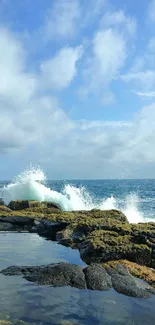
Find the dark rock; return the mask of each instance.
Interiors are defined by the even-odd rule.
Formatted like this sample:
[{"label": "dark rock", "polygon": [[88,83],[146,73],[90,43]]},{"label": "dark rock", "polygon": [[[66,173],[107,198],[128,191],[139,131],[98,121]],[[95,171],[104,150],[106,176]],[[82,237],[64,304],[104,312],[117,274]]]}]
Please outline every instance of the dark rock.
[{"label": "dark rock", "polygon": [[[152,292],[140,286],[140,281],[139,284],[138,284],[134,277],[133,278],[130,274],[128,275],[123,275],[121,270],[121,274],[112,268],[108,267],[107,270],[107,271],[111,277],[112,281],[113,288],[119,293],[129,296],[139,298],[147,298],[151,297],[152,293]],[[125,269],[123,273],[126,274],[126,270]]]},{"label": "dark rock", "polygon": [[38,234],[42,236],[49,237],[53,240],[56,240],[56,233],[60,231],[65,228],[68,224],[64,222],[53,222],[46,220],[42,221],[42,222],[38,224],[37,229]]},{"label": "dark rock", "polygon": [[37,233],[38,231],[37,226],[34,226],[28,230],[30,231],[28,232],[33,233]]},{"label": "dark rock", "polygon": [[46,201],[42,202],[42,204],[46,206],[48,208],[53,209],[51,210],[56,210],[61,211],[62,210],[60,205],[54,202],[44,202]]},{"label": "dark rock", "polygon": [[10,223],[0,222],[0,231],[8,231],[13,230],[13,225]]},{"label": "dark rock", "polygon": [[1,273],[4,275],[9,276],[23,275],[25,277],[29,276],[30,274],[37,275],[39,270],[41,270],[42,266],[10,266],[0,272]]},{"label": "dark rock", "polygon": [[71,224],[71,226],[69,226],[65,229],[57,233],[56,238],[57,241],[61,244],[65,246],[69,246],[73,248],[77,247],[78,249],[78,243],[81,243],[86,237],[81,228],[82,227],[78,227],[74,228]]},{"label": "dark rock", "polygon": [[70,286],[83,289],[86,288],[85,276],[84,275],[82,268],[79,266],[66,263],[61,263],[57,264],[51,264],[46,266],[30,267],[24,267],[26,266],[20,267],[12,266],[7,268],[7,269],[1,271],[2,274],[7,275],[22,275],[29,281],[35,282],[41,285],[48,285],[56,287],[57,286]]},{"label": "dark rock", "polygon": [[4,222],[7,223],[7,222],[16,225],[14,224],[19,225],[33,225],[34,223],[34,219],[29,217],[25,217],[7,216],[9,217],[4,217],[0,218],[0,222]]},{"label": "dark rock", "polygon": [[83,270],[86,278],[87,288],[93,290],[108,290],[113,287],[112,286],[111,278],[106,271],[101,265],[96,264],[92,264]]},{"label": "dark rock", "polygon": [[41,285],[49,285],[53,287],[70,286],[81,289],[102,290],[108,290],[112,287],[119,293],[129,296],[140,298],[149,298],[155,293],[154,289],[146,284],[139,282],[139,280],[130,275],[130,274],[125,267],[121,266],[116,269],[113,268],[108,265],[106,266],[106,270],[102,266],[93,264],[89,266],[83,270],[80,266],[74,265],[67,263],[60,263],[56,264],[50,264],[46,266],[22,266],[20,267],[16,266],[12,266],[5,269],[0,272],[4,275],[9,276],[21,275],[22,276],[29,281],[34,282]]},{"label": "dark rock", "polygon": [[41,207],[41,203],[39,201],[21,200],[14,200],[16,201],[11,201],[8,206],[11,210],[16,210],[14,211],[21,210],[31,208],[38,208],[38,207],[40,208]]}]

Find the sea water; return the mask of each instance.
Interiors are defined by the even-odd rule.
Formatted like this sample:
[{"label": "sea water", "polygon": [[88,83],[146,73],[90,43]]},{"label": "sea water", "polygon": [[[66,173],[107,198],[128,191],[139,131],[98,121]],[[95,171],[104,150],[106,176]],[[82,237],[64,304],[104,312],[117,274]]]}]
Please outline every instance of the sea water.
[{"label": "sea water", "polygon": [[[155,296],[147,300],[128,297],[118,293],[113,289],[106,292],[98,291],[84,290],[68,287],[63,287],[55,288],[48,286],[41,286],[27,281],[20,276],[5,276],[0,273],[0,324],[8,325],[10,324],[19,325],[29,324],[42,325],[125,325],[155,325],[155,314],[154,310],[155,300]],[[64,261],[77,264],[84,268],[85,264],[80,260],[79,251],[59,245],[55,242],[48,241],[40,237],[36,234],[12,233],[0,233],[0,270],[11,265],[39,265]]]},{"label": "sea water", "polygon": [[16,177],[10,182],[0,181],[0,188],[1,190],[0,195],[7,205],[12,200],[27,200],[50,201],[60,204],[62,210],[66,211],[79,210],[90,210],[95,208],[103,210],[108,209],[118,209],[125,213],[129,221],[133,223],[153,221],[155,220],[155,180],[127,180],[123,179],[119,180],[75,180],[69,181],[65,180],[59,181],[53,181],[47,180],[43,171],[38,168],[30,168]]}]

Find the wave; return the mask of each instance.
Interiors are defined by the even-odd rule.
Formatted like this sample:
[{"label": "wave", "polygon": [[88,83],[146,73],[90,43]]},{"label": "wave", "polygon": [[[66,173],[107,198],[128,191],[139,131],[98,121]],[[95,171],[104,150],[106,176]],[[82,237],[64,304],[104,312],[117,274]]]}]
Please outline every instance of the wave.
[{"label": "wave", "polygon": [[138,207],[139,199],[135,194],[131,194],[126,197],[123,201],[116,198],[112,196],[108,198],[104,198],[99,200],[94,199],[84,187],[78,188],[72,185],[68,184],[64,186],[62,193],[57,192],[46,186],[46,177],[43,171],[39,168],[32,168],[26,170],[19,175],[8,185],[3,187],[2,192],[2,196],[6,205],[12,200],[36,200],[41,202],[46,201],[58,203],[63,211],[87,210],[96,209],[106,210],[115,209],[121,210],[128,218],[129,222],[133,223],[144,222],[144,218],[143,213],[139,211]]}]

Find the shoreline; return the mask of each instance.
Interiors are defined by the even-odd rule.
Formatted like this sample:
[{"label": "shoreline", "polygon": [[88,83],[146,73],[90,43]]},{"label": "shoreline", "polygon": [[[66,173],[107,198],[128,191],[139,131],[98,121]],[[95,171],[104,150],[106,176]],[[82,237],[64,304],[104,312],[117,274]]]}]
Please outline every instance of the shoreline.
[{"label": "shoreline", "polygon": [[[82,260],[88,265],[87,267],[90,273],[89,278],[90,285],[87,284],[86,287],[95,290],[105,290],[102,286],[103,278],[110,276],[113,288],[117,291],[126,295],[137,297],[145,297],[155,293],[155,223],[150,223],[130,224],[124,214],[117,210],[101,210],[62,212],[59,206],[54,203],[49,202],[25,201],[12,201],[8,206],[0,205],[0,231],[23,231],[35,233],[48,239],[56,241],[65,246],[78,249]],[[142,289],[138,283],[137,285],[134,277],[139,278],[150,284],[147,289]],[[124,283],[124,285],[119,284]]]}]

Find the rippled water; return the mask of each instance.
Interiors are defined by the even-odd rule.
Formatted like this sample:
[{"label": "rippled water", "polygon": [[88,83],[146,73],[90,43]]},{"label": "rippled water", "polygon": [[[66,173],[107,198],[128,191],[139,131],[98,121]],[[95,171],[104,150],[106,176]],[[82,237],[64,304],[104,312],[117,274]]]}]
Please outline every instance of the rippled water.
[{"label": "rippled water", "polygon": [[[119,324],[126,325],[155,325],[155,314],[154,309],[155,301],[155,297],[148,300],[138,299],[127,297],[117,293],[113,289],[107,292],[103,292],[75,289],[70,287],[56,288],[45,286],[41,286],[30,283],[18,276],[8,277],[0,275],[0,319],[16,319],[31,323],[39,324],[66,325],[77,324],[86,325],[115,325]],[[35,265],[46,264],[54,262],[66,261],[81,265],[85,265],[80,259],[79,252],[59,245],[55,242],[48,241],[35,234],[13,233],[0,233],[0,270],[11,265]]]}]

